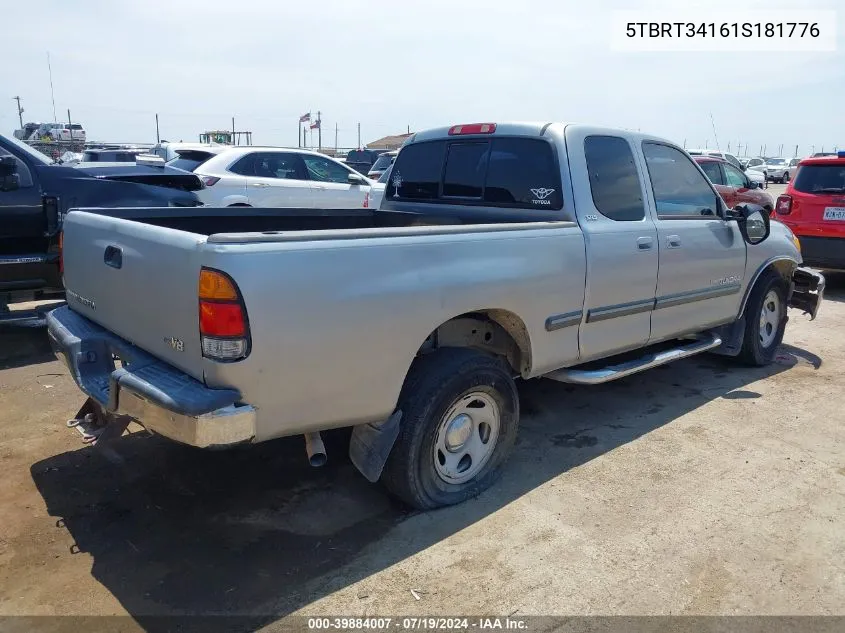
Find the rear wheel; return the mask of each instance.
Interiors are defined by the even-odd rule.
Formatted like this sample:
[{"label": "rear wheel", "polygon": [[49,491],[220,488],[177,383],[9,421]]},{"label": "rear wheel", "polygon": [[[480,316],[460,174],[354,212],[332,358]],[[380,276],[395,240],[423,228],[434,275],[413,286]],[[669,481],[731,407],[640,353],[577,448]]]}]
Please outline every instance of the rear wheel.
[{"label": "rear wheel", "polygon": [[784,281],[774,273],[769,273],[759,279],[751,293],[745,311],[745,334],[741,351],[738,357],[744,363],[755,366],[769,365],[774,359],[776,351],[783,338],[787,320],[786,311],[786,291]]},{"label": "rear wheel", "polygon": [[413,507],[424,510],[458,503],[478,495],[496,480],[516,438],[519,415],[518,394],[508,366],[496,358],[466,348],[443,348],[415,360],[401,392],[399,406],[403,413],[400,432],[382,475],[382,481],[389,491]]},{"label": "rear wheel", "polygon": [[784,183],[788,183],[790,179],[790,176],[788,171],[786,172],[784,172],[784,176],[782,180]]}]

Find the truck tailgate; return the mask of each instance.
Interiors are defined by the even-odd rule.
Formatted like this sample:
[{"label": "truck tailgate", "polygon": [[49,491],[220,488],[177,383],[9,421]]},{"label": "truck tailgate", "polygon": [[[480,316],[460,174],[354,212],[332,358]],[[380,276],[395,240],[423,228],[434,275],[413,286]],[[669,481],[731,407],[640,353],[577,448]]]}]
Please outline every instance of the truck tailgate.
[{"label": "truck tailgate", "polygon": [[200,270],[200,247],[205,241],[205,236],[82,211],[73,211],[65,217],[63,250],[64,276],[68,305],[75,311],[151,354],[182,370],[198,380],[203,380],[201,347],[198,323],[198,282]]}]

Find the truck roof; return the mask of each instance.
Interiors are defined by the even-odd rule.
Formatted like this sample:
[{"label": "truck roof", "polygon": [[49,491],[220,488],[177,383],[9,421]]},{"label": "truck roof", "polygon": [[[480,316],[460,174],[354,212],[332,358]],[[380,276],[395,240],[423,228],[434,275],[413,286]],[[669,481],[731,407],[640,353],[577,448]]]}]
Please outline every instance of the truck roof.
[{"label": "truck roof", "polygon": [[484,131],[475,133],[464,131],[463,135],[471,135],[477,137],[482,137],[491,135],[538,137],[542,136],[550,129],[562,133],[565,129],[576,128],[588,128],[591,134],[602,135],[621,136],[640,141],[647,140],[664,141],[665,139],[651,135],[629,130],[575,123],[539,121],[529,122],[512,121],[500,123],[495,122],[455,124],[450,126],[434,128],[415,133],[406,140],[405,144],[447,138],[457,138],[461,135],[450,131],[460,127],[473,128],[486,125],[495,127],[492,132]]}]

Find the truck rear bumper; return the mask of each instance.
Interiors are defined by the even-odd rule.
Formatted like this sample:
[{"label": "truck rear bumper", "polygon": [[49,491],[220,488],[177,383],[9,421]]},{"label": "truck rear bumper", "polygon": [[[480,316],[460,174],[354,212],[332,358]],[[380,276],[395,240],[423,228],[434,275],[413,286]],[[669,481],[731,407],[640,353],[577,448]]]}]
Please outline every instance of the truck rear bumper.
[{"label": "truck rear bumper", "polygon": [[[255,435],[255,408],[239,403],[240,393],[233,389],[211,389],[189,376],[143,351],[121,338],[69,309],[66,305],[47,314],[48,335],[56,356],[65,361],[72,376],[79,388],[108,412],[131,417],[151,431],[182,443],[199,447],[223,447],[251,441]],[[115,356],[121,361],[116,367]]]}]

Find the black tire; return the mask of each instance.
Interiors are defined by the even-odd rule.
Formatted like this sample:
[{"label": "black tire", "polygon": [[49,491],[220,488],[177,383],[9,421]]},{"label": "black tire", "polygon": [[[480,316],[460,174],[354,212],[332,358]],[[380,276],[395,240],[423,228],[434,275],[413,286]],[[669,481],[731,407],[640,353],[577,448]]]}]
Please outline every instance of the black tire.
[{"label": "black tire", "polygon": [[[518,393],[508,365],[493,357],[465,348],[442,348],[434,352],[418,357],[412,365],[399,398],[399,407],[403,412],[399,435],[386,463],[381,480],[390,492],[412,507],[423,510],[456,504],[478,495],[496,481],[516,439],[519,417]],[[434,465],[435,445],[439,423],[449,409],[470,391],[485,393],[496,403],[500,412],[499,429],[495,447],[479,472],[466,482],[457,484],[446,482],[437,472]]]},{"label": "black tire", "polygon": [[[738,359],[745,364],[753,366],[764,366],[770,364],[774,359],[778,347],[782,341],[787,321],[786,289],[783,279],[774,272],[765,273],[756,283],[750,295],[745,311],[745,330],[743,344]],[[763,346],[760,336],[761,331],[760,316],[763,309],[763,303],[770,291],[776,292],[779,300],[780,319],[774,337],[767,346]]]},{"label": "black tire", "polygon": [[788,183],[790,179],[789,173],[787,172],[785,172],[782,181],[784,183]]}]

